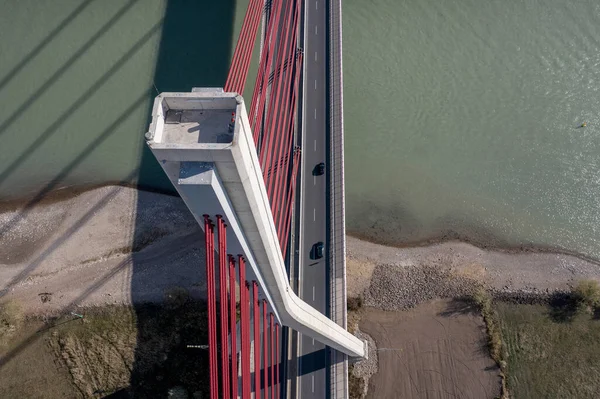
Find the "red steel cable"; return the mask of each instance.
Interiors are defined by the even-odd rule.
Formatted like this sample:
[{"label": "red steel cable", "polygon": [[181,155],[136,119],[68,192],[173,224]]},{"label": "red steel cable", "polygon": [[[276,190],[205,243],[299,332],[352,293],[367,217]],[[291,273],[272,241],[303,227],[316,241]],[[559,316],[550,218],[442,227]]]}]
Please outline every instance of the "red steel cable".
[{"label": "red steel cable", "polygon": [[264,2],[260,0],[254,0],[255,5],[254,9],[256,9],[250,22],[250,29],[247,35],[247,43],[246,48],[249,49],[245,52],[243,62],[243,67],[240,73],[237,84],[238,88],[238,93],[243,94],[245,88],[249,67],[251,61],[255,43],[257,35],[258,27],[260,21],[260,17],[262,13],[262,8],[260,4]]},{"label": "red steel cable", "polygon": [[[296,5],[292,26],[292,36],[290,40],[291,44],[290,48],[286,55],[287,61],[287,67],[285,72],[285,76],[283,92],[283,114],[279,117],[274,130],[275,134],[281,133],[284,128],[287,131],[289,105],[289,100],[291,100],[289,93],[293,83],[294,83],[293,64],[294,57],[296,53],[296,45],[295,47],[297,29],[296,27],[298,16],[298,8]],[[279,166],[275,177],[271,177],[272,182],[271,183],[268,192],[272,207],[275,206],[273,213],[275,217],[277,211],[278,203],[276,199],[274,200],[273,190],[278,190],[279,178],[282,168]],[[284,154],[284,147],[283,142],[287,141],[287,137],[279,140],[279,145],[276,151],[275,158],[277,159],[278,165],[280,165],[282,154]]]},{"label": "red steel cable", "polygon": [[214,264],[214,234],[212,224],[208,215],[204,215],[204,221],[205,239],[206,261],[207,291],[208,301],[208,324],[209,346],[209,362],[210,384],[210,399],[218,399],[217,356],[216,327],[216,300],[215,287]]},{"label": "red steel cable", "polygon": [[229,328],[231,336],[231,355],[230,359],[231,381],[231,392],[233,397],[237,397],[238,391],[237,347],[236,318],[236,289],[235,260],[233,256],[229,255],[229,302],[230,306],[229,319],[230,323]]},{"label": "red steel cable", "polygon": [[246,39],[250,32],[249,31],[251,24],[251,20],[255,11],[254,9],[256,4],[255,0],[250,0],[248,4],[245,16],[242,24],[242,28],[238,37],[227,79],[225,85],[224,90],[227,92],[236,91],[237,85],[236,86],[237,77],[240,73],[240,68],[243,68],[243,63],[239,61],[243,58],[243,53],[247,51]]},{"label": "red steel cable", "polygon": [[[271,59],[273,55],[274,48],[281,12],[282,0],[274,0],[271,4],[271,8],[263,45],[263,52],[262,52],[257,75],[255,82],[255,90],[253,94],[251,105],[251,117],[250,121],[253,130],[257,121],[257,117],[259,106],[264,100],[263,96],[268,87],[268,77],[270,69]],[[255,143],[258,137],[255,134]]]},{"label": "red steel cable", "polygon": [[250,0],[244,19],[242,28],[236,46],[232,63],[226,85],[226,91],[234,91],[242,95],[245,84],[244,80],[247,73],[253,50],[259,20],[260,20],[261,11],[260,0]]},{"label": "red steel cable", "polygon": [[260,382],[260,352],[261,354],[260,345],[261,342],[259,329],[260,325],[259,298],[258,297],[258,285],[256,281],[253,281],[252,284],[253,296],[252,300],[253,306],[253,324],[254,332],[253,330],[254,350],[254,376],[255,398],[259,397],[261,391]]},{"label": "red steel cable", "polygon": [[[295,195],[296,183],[299,162],[300,163],[301,152],[298,148],[295,154],[294,161],[294,165],[291,182],[291,188],[290,201],[288,201],[287,217],[284,237],[289,237],[291,222],[291,202]],[[286,255],[289,241],[286,241],[283,250],[283,254],[284,260]]]},{"label": "red steel cable", "polygon": [[[278,137],[278,141],[275,148],[273,149],[278,163],[277,173],[270,176],[269,183],[268,196],[270,200],[272,213],[277,224],[281,218],[277,211],[281,207],[276,193],[281,190],[279,186],[283,184],[282,177],[288,170],[287,166],[289,159],[282,158],[282,154],[285,154],[285,151],[291,138],[286,134],[289,130],[290,135],[294,132],[286,127],[291,123],[288,120],[288,113],[289,105],[288,101],[289,95],[289,90],[293,81],[293,70],[291,61],[295,52],[295,46],[292,46],[292,53],[288,63],[288,70],[286,76],[284,88],[284,98],[283,113],[275,125],[274,132]],[[294,42],[296,29],[294,29],[292,37],[292,42]],[[294,25],[297,18],[297,12],[294,21]]]},{"label": "red steel cable", "polygon": [[240,311],[241,321],[240,325],[241,333],[241,353],[242,375],[242,399],[250,398],[250,336],[249,299],[249,285],[246,279],[244,258],[240,255],[238,255],[240,289]]},{"label": "red steel cable", "polygon": [[[303,57],[301,52],[296,62],[295,74],[294,78],[291,105],[291,110],[290,115],[287,121],[286,129],[289,129],[285,144],[285,148],[288,149],[293,137],[296,112],[296,107],[297,93]],[[272,201],[275,205],[274,214],[276,214],[280,207],[280,202],[284,194],[285,181],[289,176],[289,161],[291,157],[289,155],[285,163],[284,173],[282,173],[275,178],[279,180],[275,183],[278,185],[278,189]],[[284,218],[278,217],[279,222]],[[280,240],[284,237],[280,236]]]},{"label": "red steel cable", "polygon": [[228,327],[227,288],[226,235],[224,222],[221,215],[217,215],[219,249],[220,299],[220,322],[221,360],[221,371],[222,391],[225,398],[230,398],[228,352]]},{"label": "red steel cable", "polygon": [[[267,120],[271,120],[277,107],[275,106],[274,97],[277,97],[278,89],[274,89],[275,83],[275,79],[271,84],[271,92],[268,105],[263,101],[260,105],[259,112],[259,116],[261,119],[266,111]],[[287,38],[282,39],[282,35],[288,31],[288,24],[285,22],[291,19],[291,9],[292,11],[291,3],[287,3],[284,14],[283,24],[284,32],[280,33],[278,37],[279,43],[278,49],[276,55],[280,57],[283,52],[283,46],[286,44]],[[265,128],[265,132],[266,136],[263,140],[261,147],[261,153],[263,169],[267,169],[269,163],[265,157],[271,147],[271,142],[273,133],[272,129]],[[279,82],[282,74],[278,73],[281,66],[281,62],[278,63],[275,56],[273,58],[274,62],[274,77],[278,76],[277,82]],[[269,75],[263,76],[263,81],[268,85]],[[270,67],[268,71],[269,73],[271,68]]]},{"label": "red steel cable", "polygon": [[267,304],[266,300],[262,300],[263,322],[263,368],[264,398],[267,399],[268,397],[268,352],[269,348],[268,341],[268,335],[267,312]]},{"label": "red steel cable", "polygon": [[255,144],[258,143],[258,133],[260,129],[255,129],[257,120],[263,119],[258,117],[259,110],[264,104],[266,97],[266,93],[268,86],[268,78],[274,47],[276,41],[273,34],[278,28],[281,11],[282,0],[274,0],[271,9],[275,4],[275,9],[270,16],[267,28],[263,50],[255,84],[254,93],[251,104],[251,120],[250,118],[251,128],[254,133]]},{"label": "red steel cable", "polygon": [[[293,151],[290,149],[292,156],[288,156],[285,167],[286,175],[282,175],[282,179],[286,179],[279,183],[281,184],[279,190],[276,194],[274,201],[277,205],[276,211],[279,210],[277,230],[279,235],[278,236],[280,240],[280,245],[283,249],[283,242],[287,242],[287,236],[282,235],[282,225],[284,224],[286,215],[284,205],[286,188],[289,186],[289,181],[290,176],[289,171],[289,159],[293,157]],[[286,143],[286,147],[290,146],[294,131],[296,113],[295,108],[297,96],[297,91],[299,79],[299,73],[302,60],[301,54],[300,53],[296,73],[295,88],[292,97],[292,106],[293,111],[289,120],[289,127],[288,140]],[[285,184],[287,180],[288,184]]]},{"label": "red steel cable", "polygon": [[[283,207],[281,208],[276,229],[280,243],[280,246],[283,253],[283,243],[287,241],[284,235],[284,227],[286,220],[287,213],[286,212],[289,205],[290,195],[289,191],[291,182],[291,173],[289,173],[289,165],[286,165],[287,174],[287,178],[282,184],[282,191],[286,191],[283,194],[282,192],[280,201],[282,202]],[[292,150],[292,156],[289,158],[292,158],[292,167],[294,161],[293,159],[295,156],[294,150]],[[288,130],[293,131],[294,126],[291,123]]]},{"label": "red steel cable", "polygon": [[271,387],[271,398],[275,398],[275,375],[274,371],[275,365],[275,348],[276,344],[274,338],[274,317],[273,313],[270,313],[270,340],[271,346],[270,344],[271,349],[270,350],[271,354],[270,361],[270,371],[271,377],[270,375]]},{"label": "red steel cable", "polygon": [[279,376],[279,364],[281,360],[280,357],[279,350],[280,346],[279,333],[279,324],[275,324],[276,346],[276,354],[275,373],[276,393],[276,397],[279,397],[280,395],[279,387],[280,383]]},{"label": "red steel cable", "polygon": [[280,71],[279,74],[276,85],[274,98],[270,95],[267,117],[270,122],[268,129],[267,127],[268,137],[268,142],[265,153],[260,155],[263,159],[261,165],[265,165],[263,171],[270,167],[271,161],[271,157],[272,141],[276,133],[274,130],[274,126],[279,109],[280,92],[281,84],[284,75],[282,72],[284,62],[288,43],[288,36],[290,31],[289,26],[286,22],[291,20],[295,9],[290,2],[287,6],[286,11],[286,15],[284,18],[284,40],[280,37],[277,55],[279,60],[276,71]]}]

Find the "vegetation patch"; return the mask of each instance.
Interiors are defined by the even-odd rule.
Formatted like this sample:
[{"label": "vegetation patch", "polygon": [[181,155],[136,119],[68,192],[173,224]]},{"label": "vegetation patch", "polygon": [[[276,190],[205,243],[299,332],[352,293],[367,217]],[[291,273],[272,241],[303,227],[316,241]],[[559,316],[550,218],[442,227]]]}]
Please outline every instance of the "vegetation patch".
[{"label": "vegetation patch", "polygon": [[[0,397],[66,397],[99,398],[109,396],[113,398],[149,397],[208,397],[208,357],[205,350],[187,347],[207,344],[207,324],[205,303],[191,299],[183,289],[174,289],[167,292],[164,304],[146,304],[134,307],[117,305],[79,309],[76,314],[70,313],[48,320],[32,318],[22,323],[20,327],[10,327],[14,337],[4,349],[0,348]],[[48,379],[47,368],[54,363],[52,372],[56,375]],[[16,313],[3,307],[3,315]],[[31,386],[42,396],[32,396]],[[57,380],[63,381],[58,391]],[[23,371],[24,365],[28,365],[25,375]],[[10,318],[3,316],[2,320]]]},{"label": "vegetation patch", "polygon": [[365,383],[365,379],[361,377],[354,376],[354,365],[349,365],[348,370],[349,382],[348,380],[349,386],[349,399],[362,399],[364,396],[365,386],[364,388]]},{"label": "vegetation patch", "polygon": [[600,305],[600,287],[596,281],[585,280],[578,283],[571,292],[555,293],[543,301],[535,301],[525,304],[512,301],[493,301],[489,293],[482,289],[476,290],[471,298],[479,306],[487,328],[490,355],[501,368],[503,377],[502,397],[508,397],[508,391],[515,398],[567,397],[572,398],[597,398],[600,390],[600,320],[598,309]]},{"label": "vegetation patch", "polygon": [[576,298],[580,303],[582,305],[586,307],[591,311],[593,311],[600,307],[600,287],[597,281],[593,280],[581,280],[574,289],[573,292]]},{"label": "vegetation patch", "polygon": [[554,319],[552,305],[518,305],[500,302],[496,306],[500,318],[506,350],[506,359],[508,367],[507,383],[511,393],[515,398],[597,398],[600,391],[600,321],[584,311],[577,311],[567,321]]},{"label": "vegetation patch", "polygon": [[506,354],[503,347],[503,339],[499,316],[495,309],[491,295],[482,286],[473,291],[472,299],[479,308],[482,314],[486,327],[488,339],[488,347],[492,358],[500,368],[502,380],[501,398],[508,398],[508,391],[506,383],[507,365],[505,358]]},{"label": "vegetation patch", "polygon": [[[351,297],[347,298],[347,323],[348,331],[354,334],[356,333],[361,316],[363,303],[362,295],[357,297]],[[365,395],[365,390],[366,378],[355,375],[354,370],[354,364],[349,364],[348,369],[349,399],[362,399]]]},{"label": "vegetation patch", "polygon": [[0,346],[5,345],[10,338],[15,335],[15,334],[21,326],[24,320],[24,316],[20,306],[15,301],[8,301],[0,305]]}]

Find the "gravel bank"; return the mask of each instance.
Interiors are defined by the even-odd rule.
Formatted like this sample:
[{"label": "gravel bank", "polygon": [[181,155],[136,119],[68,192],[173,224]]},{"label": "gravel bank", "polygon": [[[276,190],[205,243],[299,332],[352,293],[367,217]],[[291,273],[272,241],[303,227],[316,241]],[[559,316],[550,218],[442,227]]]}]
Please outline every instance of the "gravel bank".
[{"label": "gravel bank", "polygon": [[[600,265],[595,261],[581,259],[571,255],[546,252],[524,252],[520,253],[486,250],[461,242],[449,242],[416,248],[396,248],[375,244],[352,237],[347,237],[347,291],[349,297],[363,296],[365,306],[387,310],[407,310],[440,298],[453,298],[468,295],[476,286],[483,285],[498,299],[520,303],[538,303],[561,299],[579,281],[585,279],[595,279],[600,281]],[[363,370],[377,369],[377,365],[367,364],[362,368],[362,363],[356,363],[354,375],[364,379],[367,390],[372,374]]]},{"label": "gravel bank", "polygon": [[44,312],[76,307],[109,303],[127,304],[162,300],[165,292],[176,286],[186,288],[195,298],[205,297],[204,254],[203,234],[180,198],[118,186],[107,186],[88,191],[60,201],[0,213],[0,300],[17,299],[28,312]]},{"label": "gravel bank", "polygon": [[[388,247],[348,237],[347,243],[348,269],[348,296],[354,296],[366,293],[372,284],[372,277],[376,275],[378,280],[382,278],[393,278],[393,282],[376,282],[381,288],[374,287],[372,298],[378,297],[376,293],[388,284],[401,290],[424,291],[417,296],[430,299],[429,289],[447,296],[456,288],[456,283],[451,281],[450,286],[436,287],[438,281],[447,282],[449,276],[478,281],[497,293],[546,293],[568,291],[579,281],[585,279],[595,279],[600,281],[600,266],[597,262],[581,259],[571,255],[533,252],[513,253],[498,251],[487,251],[466,243],[454,242],[438,244],[426,247],[406,248],[398,248]],[[433,278],[433,284],[423,280],[429,277]],[[417,288],[404,286],[414,284]],[[458,283],[459,293],[462,284]]]},{"label": "gravel bank", "polygon": [[355,335],[364,340],[367,340],[368,344],[368,359],[355,363],[353,369],[353,374],[355,377],[363,380],[363,397],[367,395],[369,379],[378,371],[378,355],[376,343],[371,336],[357,329]]}]

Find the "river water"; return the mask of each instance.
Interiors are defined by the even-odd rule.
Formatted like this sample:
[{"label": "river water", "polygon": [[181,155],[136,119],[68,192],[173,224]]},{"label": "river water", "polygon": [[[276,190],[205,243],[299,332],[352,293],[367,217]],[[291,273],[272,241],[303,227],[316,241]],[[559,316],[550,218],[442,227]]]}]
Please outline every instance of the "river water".
[{"label": "river water", "polygon": [[[231,58],[248,0],[171,0],[18,0],[0,0],[0,123],[0,201],[25,197],[40,200],[53,190],[72,186],[104,184],[110,182],[137,184],[149,188],[172,191],[172,187],[143,143],[143,136],[148,126],[152,102],[158,91],[189,91],[193,87],[222,87],[226,79]],[[252,81],[246,90],[252,92]]]},{"label": "river water", "polygon": [[560,0],[421,0],[345,0],[344,5],[344,42],[347,220],[349,232],[390,244],[406,244],[430,239],[463,238],[481,245],[558,247],[600,259],[600,2],[593,0],[564,1]]},{"label": "river water", "polygon": [[[506,246],[534,245],[560,248],[600,259],[600,2],[589,0],[443,0],[344,0],[344,43],[347,215],[349,232],[388,244],[408,244],[429,239],[462,238],[483,245]],[[195,86],[223,86],[247,1],[87,0],[3,0],[0,16],[0,191],[0,200],[22,197],[39,199],[52,190],[75,185],[114,182],[138,183],[146,187],[169,190],[171,186],[144,147],[142,139],[155,91],[186,91]]]}]

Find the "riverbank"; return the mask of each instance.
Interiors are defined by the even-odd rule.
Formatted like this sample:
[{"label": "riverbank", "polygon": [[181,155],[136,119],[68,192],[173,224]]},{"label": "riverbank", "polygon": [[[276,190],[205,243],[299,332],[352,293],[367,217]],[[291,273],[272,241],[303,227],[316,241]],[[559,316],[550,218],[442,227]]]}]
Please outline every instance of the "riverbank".
[{"label": "riverbank", "polygon": [[[525,314],[545,329],[539,336],[535,336],[535,329],[528,329],[528,338],[556,347],[563,356],[561,361],[571,365],[573,375],[579,376],[582,383],[572,383],[555,374],[555,385],[564,391],[583,392],[596,386],[581,368],[577,368],[581,352],[569,345],[562,345],[552,337],[570,330],[564,319],[554,316],[567,314],[580,322],[574,324],[574,334],[594,322],[587,316],[576,316],[574,297],[570,293],[581,280],[600,281],[600,267],[596,264],[570,255],[541,252],[510,253],[506,251],[483,250],[467,243],[451,242],[413,248],[396,248],[379,245],[348,236],[347,243],[347,289],[349,298],[360,298],[349,303],[348,328],[373,340],[375,361],[367,365],[358,364],[354,366],[351,384],[354,388],[354,398],[375,397],[386,395],[417,397],[422,390],[430,390],[435,397],[497,397],[503,384],[501,376],[508,370],[508,385],[521,393],[529,383],[539,391],[544,387],[544,380],[534,378],[548,372],[542,367],[533,367],[533,357],[522,357],[501,368],[502,359],[494,366],[476,367],[469,373],[462,373],[460,367],[448,374],[447,360],[461,365],[480,364],[492,361],[487,342],[495,341],[494,345],[512,356],[528,343],[514,338],[519,333],[511,314]],[[482,287],[494,298],[492,309],[504,309],[492,321],[497,324],[494,338],[481,314],[470,299],[477,296]],[[406,368],[403,379],[384,371]],[[427,354],[444,352],[444,356],[431,356]],[[395,355],[399,350],[403,353],[402,359]],[[447,335],[452,328],[459,332]],[[600,358],[594,353],[586,357]],[[502,334],[498,330],[498,324],[502,325]],[[512,345],[506,349],[508,339]]]},{"label": "riverbank", "polygon": [[[45,319],[82,311],[93,306],[138,306],[145,303],[161,303],[174,288],[183,289],[195,300],[206,297],[202,233],[180,198],[118,186],[106,186],[79,193],[71,198],[64,191],[59,198],[43,202],[35,206],[22,206],[0,212],[0,304],[10,300],[18,302],[26,316]],[[439,319],[440,334],[457,323],[470,325],[458,336],[471,337],[471,341],[485,341],[482,318],[475,311],[457,315],[439,309],[453,305],[454,298],[472,295],[475,287],[484,287],[497,297],[515,302],[544,302],[554,294],[570,291],[579,280],[600,280],[600,268],[597,263],[566,254],[530,251],[518,252],[485,250],[463,242],[448,242],[411,248],[387,247],[348,236],[347,241],[347,289],[349,298],[362,298],[363,305],[378,315],[374,320],[349,313],[349,329],[366,336],[366,332],[381,331],[373,327],[385,320],[404,320],[406,309],[417,318]],[[370,363],[354,366],[354,372],[365,377],[364,386],[368,385],[368,377],[377,374],[378,355]],[[483,364],[486,350],[479,344],[479,357],[468,358],[465,350],[457,351],[456,356],[474,364]],[[482,378],[489,382],[498,380],[498,369],[490,369]],[[379,342],[371,341],[373,353],[378,353],[376,345],[389,339],[379,335]],[[438,338],[423,343],[423,345],[435,345]],[[428,365],[434,368],[445,366],[434,362]],[[471,386],[471,392],[479,392],[477,387]],[[382,381],[394,381],[384,376]],[[414,360],[421,363],[415,352]],[[425,386],[431,382],[421,379]]]},{"label": "riverbank", "polygon": [[[82,192],[61,192],[35,206],[28,203],[13,204],[13,209],[0,212],[0,299],[19,299],[28,310],[48,310],[102,303],[117,303],[126,304],[160,299],[169,286],[179,286],[189,290],[192,297],[201,298],[205,295],[203,264],[204,254],[201,231],[180,198],[121,186],[105,186]],[[464,242],[448,242],[410,248],[393,248],[347,236],[347,281],[349,297],[364,296],[365,304],[390,310],[406,308],[435,297],[453,297],[464,294],[473,279],[496,293],[503,294],[539,295],[570,290],[577,281],[588,279],[600,279],[600,267],[597,262],[562,253],[498,251],[482,249]]]},{"label": "riverbank", "polygon": [[23,206],[0,214],[0,302],[11,299],[18,300],[28,313],[44,313],[100,304],[126,304],[160,301],[172,286],[187,289],[193,298],[199,299],[205,297],[204,266],[204,247],[201,231],[180,198],[121,186],[105,186],[67,197],[30,207]]}]

